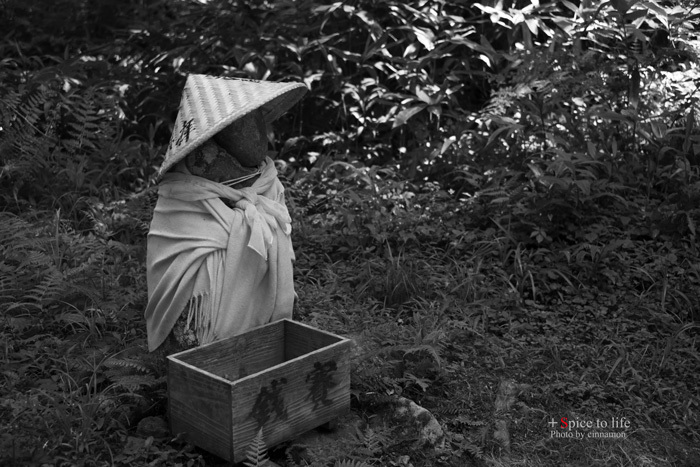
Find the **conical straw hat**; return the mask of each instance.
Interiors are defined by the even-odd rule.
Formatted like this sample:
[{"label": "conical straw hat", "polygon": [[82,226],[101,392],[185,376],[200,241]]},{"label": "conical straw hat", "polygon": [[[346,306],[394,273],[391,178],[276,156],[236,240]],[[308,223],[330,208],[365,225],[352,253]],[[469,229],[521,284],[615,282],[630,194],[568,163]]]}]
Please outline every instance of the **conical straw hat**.
[{"label": "conical straw hat", "polygon": [[260,107],[267,123],[274,121],[289,109],[306,93],[307,89],[304,84],[292,82],[273,82],[192,74],[187,78],[170,142],[163,162],[158,172],[159,177],[193,150],[234,121]]}]

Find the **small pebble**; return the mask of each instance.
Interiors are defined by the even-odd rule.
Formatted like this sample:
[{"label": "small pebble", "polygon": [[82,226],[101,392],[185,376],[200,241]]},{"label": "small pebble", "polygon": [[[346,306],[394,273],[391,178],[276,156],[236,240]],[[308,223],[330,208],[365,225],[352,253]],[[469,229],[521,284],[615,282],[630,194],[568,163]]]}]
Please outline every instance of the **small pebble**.
[{"label": "small pebble", "polygon": [[152,436],[155,438],[161,438],[169,436],[169,428],[165,420],[160,417],[146,417],[140,421],[137,426],[136,433],[141,436],[146,437]]}]

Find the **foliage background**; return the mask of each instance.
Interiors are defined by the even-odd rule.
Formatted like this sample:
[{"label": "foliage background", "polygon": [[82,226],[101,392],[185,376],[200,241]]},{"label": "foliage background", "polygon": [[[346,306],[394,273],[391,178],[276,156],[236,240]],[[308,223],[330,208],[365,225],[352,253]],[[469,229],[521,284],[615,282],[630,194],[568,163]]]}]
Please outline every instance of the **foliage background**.
[{"label": "foliage background", "polygon": [[[560,1],[357,0],[342,2],[311,0],[124,0],[3,0],[0,4],[0,254],[0,303],[4,318],[0,453],[10,462],[146,465],[215,462],[185,444],[135,437],[133,428],[144,416],[164,412],[163,367],[144,353],[145,241],[154,195],[154,176],[168,140],[187,72],[305,82],[311,92],[274,127],[273,145],[284,165],[297,252],[298,319],[357,337],[361,350],[354,376],[354,408],[369,416],[380,401],[372,395],[405,394],[432,409],[449,432],[448,448],[430,457],[376,428],[368,450],[365,436],[345,455],[379,465],[397,462],[407,452],[415,465],[546,464],[692,465],[698,461],[698,289],[700,282],[696,232],[700,214],[697,37],[700,10],[690,1]],[[625,442],[599,442],[580,447],[549,437],[546,420],[568,415],[570,419],[628,416],[636,430]],[[497,389],[502,381],[515,381],[519,393],[507,411],[497,409]],[[323,466],[334,459],[327,457],[302,461]],[[513,434],[504,438],[501,419]]]}]

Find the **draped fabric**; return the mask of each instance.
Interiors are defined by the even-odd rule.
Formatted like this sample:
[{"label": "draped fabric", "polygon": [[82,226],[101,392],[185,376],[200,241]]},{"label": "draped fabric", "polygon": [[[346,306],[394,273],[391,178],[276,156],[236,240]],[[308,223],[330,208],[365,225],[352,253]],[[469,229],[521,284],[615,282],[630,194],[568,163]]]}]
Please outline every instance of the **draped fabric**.
[{"label": "draped fabric", "polygon": [[[153,351],[163,343],[183,311],[187,313],[188,326],[193,319],[199,345],[242,333],[254,327],[284,318],[291,318],[294,296],[292,264],[294,257],[291,241],[291,219],[284,203],[284,189],[277,177],[277,172],[272,160],[267,158],[261,175],[251,187],[236,189],[199,177],[182,173],[166,173],[162,180],[147,243],[147,277],[149,301],[145,312],[149,350]],[[222,198],[234,203],[234,209],[227,207]]]}]

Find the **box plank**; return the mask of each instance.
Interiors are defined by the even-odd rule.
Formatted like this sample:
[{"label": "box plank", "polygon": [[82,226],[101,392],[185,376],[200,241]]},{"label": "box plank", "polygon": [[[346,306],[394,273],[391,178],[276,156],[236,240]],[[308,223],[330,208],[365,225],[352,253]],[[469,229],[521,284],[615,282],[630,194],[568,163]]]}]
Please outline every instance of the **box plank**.
[{"label": "box plank", "polygon": [[231,417],[221,415],[230,412],[231,402],[230,383],[224,380],[199,371],[186,363],[175,360],[170,360],[168,370],[168,393],[169,417],[171,424],[171,432],[175,435],[185,432],[188,441],[208,451],[228,460],[233,454],[230,440],[231,426]]},{"label": "box plank", "polygon": [[235,380],[261,371],[265,369],[283,362],[285,357],[284,342],[284,322],[276,322],[233,337],[212,343],[176,354],[178,359],[196,367],[230,380]]},{"label": "box plank", "polygon": [[285,323],[284,349],[286,361],[330,345],[342,340],[342,338],[296,322],[289,321]]},{"label": "box plank", "polygon": [[272,446],[281,443],[331,420],[349,408],[350,400],[350,376],[348,360],[350,342],[337,342],[332,349],[325,348],[297,358],[253,377],[237,381],[232,388],[232,425],[235,462],[244,459],[245,449],[262,427],[266,444]]},{"label": "box plank", "polygon": [[350,340],[289,320],[282,320],[255,329],[241,335],[169,356],[169,384],[171,427],[174,433],[181,431],[187,432],[187,439],[194,444],[232,462],[239,462],[245,458],[245,451],[262,427],[266,445],[271,447],[334,419],[350,407]]}]

